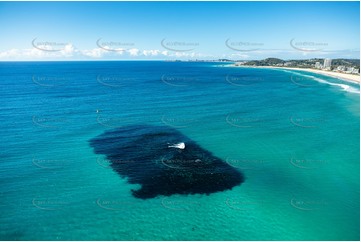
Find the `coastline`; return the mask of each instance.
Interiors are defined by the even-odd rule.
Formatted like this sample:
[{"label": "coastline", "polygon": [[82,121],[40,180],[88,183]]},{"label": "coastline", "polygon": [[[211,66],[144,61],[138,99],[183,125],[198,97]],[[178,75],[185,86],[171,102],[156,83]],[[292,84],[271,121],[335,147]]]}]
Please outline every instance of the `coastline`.
[{"label": "coastline", "polygon": [[351,74],[341,73],[329,71],[321,70],[306,68],[287,67],[267,66],[236,66],[234,67],[239,67],[258,68],[265,68],[290,70],[305,71],[318,74],[324,75],[332,77],[346,81],[355,83],[360,84],[360,75],[355,75]]}]

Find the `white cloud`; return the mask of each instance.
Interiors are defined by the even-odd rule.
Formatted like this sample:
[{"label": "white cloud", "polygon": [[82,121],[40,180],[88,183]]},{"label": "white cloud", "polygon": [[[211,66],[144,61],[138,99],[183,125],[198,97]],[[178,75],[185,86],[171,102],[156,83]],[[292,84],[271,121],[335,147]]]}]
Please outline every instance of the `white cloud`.
[{"label": "white cloud", "polygon": [[142,52],[144,56],[156,56],[161,52],[158,50],[143,50],[143,52]]},{"label": "white cloud", "polygon": [[139,49],[133,48],[131,49],[128,50],[128,51],[131,57],[132,56],[138,56],[138,55],[140,51]]},{"label": "white cloud", "polygon": [[248,59],[250,56],[246,54],[237,53],[235,54],[231,54],[231,56],[229,57],[233,58],[237,58]]},{"label": "white cloud", "polygon": [[72,44],[67,44],[64,48],[64,49],[60,51],[60,54],[63,56],[71,57],[72,56],[78,52]]},{"label": "white cloud", "polygon": [[166,50],[150,49],[144,49],[132,48],[127,50],[115,51],[109,51],[99,47],[91,49],[79,49],[71,44],[67,44],[55,51],[57,49],[48,49],[49,46],[45,45],[41,47],[37,46],[27,49],[12,49],[0,51],[0,60],[69,60],[78,59],[76,60],[101,59],[111,59],[115,60],[120,59],[188,59],[216,59],[220,58],[235,59],[263,59],[269,57],[277,57],[282,59],[301,58],[306,58],[324,57],[328,56],[331,58],[336,55],[339,58],[359,58],[359,52],[353,50],[327,51],[307,52],[290,49],[261,49],[245,53],[243,52],[233,52],[226,54],[216,56],[197,52],[178,52]]},{"label": "white cloud", "polygon": [[106,50],[104,50],[100,48],[94,48],[96,49],[85,50],[81,51],[82,54],[86,56],[94,58],[98,58],[102,57],[105,51]]},{"label": "white cloud", "polygon": [[32,59],[41,59],[67,57],[72,57],[79,52],[72,44],[68,44],[63,47],[64,48],[57,50],[59,51],[53,51],[53,49],[47,47],[50,47],[45,45],[42,51],[40,47],[38,48],[34,47],[30,49],[13,49],[5,51],[0,52],[0,59],[10,60],[23,59],[27,60]]},{"label": "white cloud", "polygon": [[17,56],[21,56],[19,55],[20,51],[21,50],[15,49],[10,49],[12,50],[8,50],[6,51],[0,52],[0,59],[5,59]]}]

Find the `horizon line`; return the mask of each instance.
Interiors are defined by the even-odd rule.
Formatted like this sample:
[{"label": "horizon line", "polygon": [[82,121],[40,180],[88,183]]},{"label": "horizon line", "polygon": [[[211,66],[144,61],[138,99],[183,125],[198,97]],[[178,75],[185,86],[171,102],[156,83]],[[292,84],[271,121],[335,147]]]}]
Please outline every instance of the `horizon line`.
[{"label": "horizon line", "polygon": [[[285,59],[274,57],[266,57],[268,58],[259,59],[237,60],[232,60],[227,58],[209,59],[96,59],[98,60],[92,59],[81,59],[71,60],[73,59],[65,60],[0,60],[0,62],[94,62],[99,61],[97,62],[104,61],[155,61],[176,62],[192,62],[190,61],[199,62],[225,62],[254,61],[258,61],[265,60],[271,58],[278,59],[286,61],[299,60],[325,59],[330,59],[334,60],[341,59],[356,60],[360,60],[360,58],[323,58],[317,57],[313,58],[291,59]],[[226,61],[220,61],[222,60],[228,60]]]}]

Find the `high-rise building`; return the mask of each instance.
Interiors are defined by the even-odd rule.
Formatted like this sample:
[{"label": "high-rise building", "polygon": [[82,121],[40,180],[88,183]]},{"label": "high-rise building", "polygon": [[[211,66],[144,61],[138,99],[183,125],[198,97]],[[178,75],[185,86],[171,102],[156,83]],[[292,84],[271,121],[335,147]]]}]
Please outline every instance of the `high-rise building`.
[{"label": "high-rise building", "polygon": [[324,59],[324,67],[323,65],[324,69],[330,69],[331,67],[332,59]]}]

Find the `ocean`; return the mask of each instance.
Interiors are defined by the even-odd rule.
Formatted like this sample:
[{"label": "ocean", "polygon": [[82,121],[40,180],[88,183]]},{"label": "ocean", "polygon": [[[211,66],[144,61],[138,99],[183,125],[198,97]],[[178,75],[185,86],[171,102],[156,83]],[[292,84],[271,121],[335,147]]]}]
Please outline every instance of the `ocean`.
[{"label": "ocean", "polygon": [[[0,240],[360,240],[360,235],[360,108],[359,85],[330,77],[301,71],[264,68],[237,68],[228,63],[204,62],[120,61],[91,61],[85,62],[0,62],[1,138],[0,151],[0,209]],[[185,149],[173,148],[178,142],[184,142]]]}]

